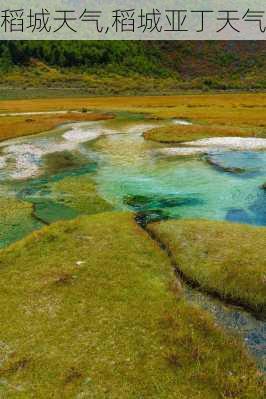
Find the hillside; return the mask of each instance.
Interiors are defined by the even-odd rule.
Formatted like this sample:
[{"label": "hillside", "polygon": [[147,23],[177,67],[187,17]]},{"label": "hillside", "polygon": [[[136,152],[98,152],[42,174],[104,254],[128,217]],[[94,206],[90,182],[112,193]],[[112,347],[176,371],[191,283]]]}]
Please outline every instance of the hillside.
[{"label": "hillside", "polygon": [[266,45],[264,41],[250,42],[212,42],[156,41],[152,42],[126,41],[115,41],[111,42],[99,41],[63,41],[59,42],[51,41],[13,41],[7,42],[1,41],[0,46],[0,69],[2,73],[2,87],[9,88],[15,87],[25,89],[40,87],[53,90],[61,89],[82,90],[86,94],[117,94],[156,93],[168,94],[187,89],[198,90],[233,90],[238,89],[247,90],[262,90],[266,88],[265,70],[266,64]]}]

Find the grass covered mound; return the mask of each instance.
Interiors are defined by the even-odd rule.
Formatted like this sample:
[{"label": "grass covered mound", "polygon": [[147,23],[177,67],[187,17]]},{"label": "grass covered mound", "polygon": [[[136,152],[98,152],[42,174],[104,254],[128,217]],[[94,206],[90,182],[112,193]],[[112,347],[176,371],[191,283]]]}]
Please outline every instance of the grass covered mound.
[{"label": "grass covered mound", "polygon": [[6,398],[123,398],[127,399],[146,398],[208,399],[229,398],[261,399],[264,395],[262,378],[236,339],[225,335],[205,312],[187,305],[182,299],[179,285],[175,283],[169,259],[128,214],[106,213],[67,222],[61,222],[45,228],[0,252],[0,298],[2,306],[0,316],[1,327],[0,334],[0,394]]},{"label": "grass covered mound", "polygon": [[190,280],[199,285],[205,290],[217,294],[221,297],[243,305],[266,317],[266,283],[265,279],[266,261],[266,229],[261,227],[254,227],[224,222],[216,222],[199,220],[195,221],[184,220],[186,221],[168,221],[150,225],[149,228],[159,241],[169,249],[179,270]]},{"label": "grass covered mound", "polygon": [[150,140],[162,143],[179,143],[215,137],[256,137],[257,135],[256,130],[237,128],[222,126],[195,125],[183,126],[173,125],[171,126],[166,126],[152,129],[144,133],[144,137],[146,140]]},{"label": "grass covered mound", "polygon": [[26,202],[21,201],[14,198],[6,198],[0,197],[0,248],[7,245],[16,240],[20,239],[34,230],[42,226],[42,224],[35,220],[32,216],[33,209],[32,205]]}]

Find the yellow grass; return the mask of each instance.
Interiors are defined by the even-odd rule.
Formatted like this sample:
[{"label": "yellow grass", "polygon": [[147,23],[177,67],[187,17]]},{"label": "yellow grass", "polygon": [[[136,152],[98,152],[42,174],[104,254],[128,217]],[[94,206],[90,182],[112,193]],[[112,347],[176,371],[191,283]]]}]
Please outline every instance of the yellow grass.
[{"label": "yellow grass", "polygon": [[84,107],[86,108],[110,111],[126,110],[128,111],[149,113],[157,117],[167,118],[171,118],[175,117],[210,123],[245,126],[266,126],[266,93],[245,94],[234,93],[230,94],[206,94],[159,97],[110,97],[80,98],[70,99],[72,98],[52,99],[20,100],[0,101],[0,112],[19,112],[80,109]]}]

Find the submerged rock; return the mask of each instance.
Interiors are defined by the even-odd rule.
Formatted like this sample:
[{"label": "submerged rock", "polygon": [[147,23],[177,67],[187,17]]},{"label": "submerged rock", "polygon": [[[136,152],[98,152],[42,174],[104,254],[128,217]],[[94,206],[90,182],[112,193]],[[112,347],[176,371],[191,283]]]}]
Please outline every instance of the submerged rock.
[{"label": "submerged rock", "polygon": [[76,169],[81,167],[91,162],[86,157],[82,157],[80,154],[69,151],[65,151],[52,153],[45,155],[44,160],[46,167],[46,168],[50,173],[68,170]]},{"label": "submerged rock", "polygon": [[233,208],[229,210],[228,211],[226,215],[225,220],[231,222],[243,223],[248,224],[252,224],[252,215],[248,214],[244,209],[234,208]]},{"label": "submerged rock", "polygon": [[266,224],[266,190],[264,189],[259,191],[255,201],[249,206],[249,211],[253,214],[254,224],[265,226]]},{"label": "submerged rock", "polygon": [[215,151],[210,153],[205,157],[205,161],[210,165],[217,170],[222,172],[234,174],[246,178],[250,178],[264,173],[265,167],[265,159],[263,153],[258,153],[251,151],[230,151],[227,150],[223,151]]},{"label": "submerged rock", "polygon": [[75,218],[79,216],[80,212],[62,203],[59,203],[48,198],[40,198],[32,202],[34,207],[33,216],[38,220],[45,224],[50,224],[62,220],[70,220]]},{"label": "submerged rock", "polygon": [[123,198],[124,203],[136,211],[144,211],[158,209],[170,208],[182,206],[193,206],[197,205],[202,202],[199,199],[191,197],[183,197],[175,195],[168,195],[164,196],[160,195],[152,194],[150,196],[142,195],[129,195]]},{"label": "submerged rock", "polygon": [[266,225],[266,189],[258,190],[256,198],[246,209],[236,208],[229,209],[226,215],[226,220],[228,221],[241,223],[257,225],[264,226]]},{"label": "submerged rock", "polygon": [[242,174],[248,172],[248,170],[244,168],[239,167],[227,166],[224,165],[218,161],[215,160],[209,157],[206,157],[206,162],[218,170],[220,170],[224,172],[238,174]]}]

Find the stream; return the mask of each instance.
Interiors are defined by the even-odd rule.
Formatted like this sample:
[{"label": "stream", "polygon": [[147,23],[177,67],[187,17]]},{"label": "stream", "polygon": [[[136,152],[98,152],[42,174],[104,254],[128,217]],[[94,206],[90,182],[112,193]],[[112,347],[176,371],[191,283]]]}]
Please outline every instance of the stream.
[{"label": "stream", "polygon": [[[114,120],[67,124],[47,133],[10,140],[0,143],[0,213],[2,201],[10,200],[10,204],[19,199],[34,206],[34,210],[30,212],[28,206],[19,210],[14,202],[14,208],[10,205],[4,221],[0,222],[0,247],[4,247],[48,223],[61,219],[71,219],[83,213],[65,205],[63,192],[62,197],[54,196],[53,189],[55,184],[71,176],[76,176],[91,179],[96,183],[99,194],[117,210],[128,210],[136,213],[140,224],[145,224],[151,221],[184,218],[202,218],[212,220],[224,220],[262,226],[266,225],[266,191],[260,187],[266,182],[266,151],[255,151],[214,148],[187,156],[175,153],[175,146],[161,144],[144,140],[142,135],[144,131],[157,126],[174,123],[186,124],[188,121],[159,121],[146,119],[141,115],[121,114]],[[251,352],[256,358],[261,369],[266,371],[266,324],[239,308],[227,305],[205,294],[187,287],[185,291],[188,299],[211,312],[219,324],[240,335]],[[75,196],[83,196],[82,192],[76,191]]]}]

